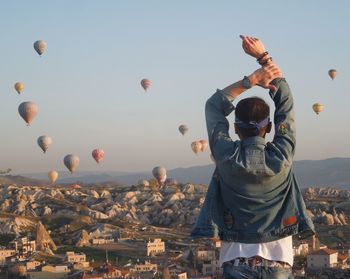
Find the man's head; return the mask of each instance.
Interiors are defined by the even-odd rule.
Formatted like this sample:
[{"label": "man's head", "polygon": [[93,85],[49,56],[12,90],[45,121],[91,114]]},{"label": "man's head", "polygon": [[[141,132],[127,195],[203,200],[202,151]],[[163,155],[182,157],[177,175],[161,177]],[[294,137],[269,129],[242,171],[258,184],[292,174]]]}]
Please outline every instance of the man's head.
[{"label": "man's head", "polygon": [[271,130],[271,123],[269,120],[269,116],[270,112],[268,104],[262,99],[257,97],[253,97],[249,98],[243,99],[237,103],[235,111],[235,131],[238,135],[241,140],[243,140],[248,137],[257,136],[265,137],[267,132],[268,134]]}]

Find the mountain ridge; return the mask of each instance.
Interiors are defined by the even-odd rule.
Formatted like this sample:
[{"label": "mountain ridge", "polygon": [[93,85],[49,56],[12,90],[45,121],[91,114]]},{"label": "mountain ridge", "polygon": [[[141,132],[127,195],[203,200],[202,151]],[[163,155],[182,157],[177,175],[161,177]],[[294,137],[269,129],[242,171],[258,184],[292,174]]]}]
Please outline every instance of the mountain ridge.
[{"label": "mountain ridge", "polygon": [[[335,186],[343,188],[350,186],[350,158],[343,158],[335,157],[321,160],[305,160],[295,161],[293,165],[293,169],[301,188],[312,187],[322,187]],[[58,180],[56,184],[61,184],[80,183],[84,184],[103,183],[114,183],[122,185],[136,185],[140,179],[152,179],[151,171],[147,172],[143,171],[137,172],[121,172],[105,171],[101,172],[91,171],[85,171],[83,172],[78,172],[72,177],[67,176],[65,172],[60,172],[60,178],[63,173],[64,177]],[[207,165],[185,167],[180,167],[168,170],[167,174],[168,178],[174,178],[181,183],[185,183],[208,184],[215,167],[214,163]],[[34,179],[32,182],[39,178],[40,185],[48,179],[43,180],[44,173],[32,174],[25,174],[30,179]],[[0,176],[0,184],[4,178],[10,179],[8,175]],[[22,177],[20,184],[24,182]]]}]

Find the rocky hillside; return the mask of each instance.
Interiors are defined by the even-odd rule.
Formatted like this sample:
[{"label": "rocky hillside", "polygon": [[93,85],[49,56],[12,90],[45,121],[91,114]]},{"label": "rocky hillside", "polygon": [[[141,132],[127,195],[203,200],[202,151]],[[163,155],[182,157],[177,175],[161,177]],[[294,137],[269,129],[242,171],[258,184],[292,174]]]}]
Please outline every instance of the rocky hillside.
[{"label": "rocky hillside", "polygon": [[[159,189],[155,186],[135,186],[100,188],[86,187],[79,189],[73,189],[61,187],[43,186],[26,186],[6,185],[0,186],[0,233],[8,233],[19,234],[25,231],[34,231],[39,220],[50,229],[62,233],[69,231],[80,233],[77,237],[85,239],[80,230],[88,228],[88,233],[98,236],[101,232],[116,231],[115,227],[109,226],[123,223],[128,224],[137,224],[170,227],[191,227],[195,221],[205,197],[207,186],[190,184],[181,185],[169,185]],[[350,191],[331,188],[309,188],[303,191],[310,216],[317,222],[332,225],[346,225],[350,211]]]},{"label": "rocky hillside", "polygon": [[[68,218],[75,218],[83,216],[90,217],[92,221],[101,220],[113,220],[162,226],[192,225],[194,222],[199,211],[199,208],[203,202],[207,186],[199,185],[186,184],[186,185],[167,186],[160,190],[148,187],[140,186],[95,190],[91,188],[74,189],[31,186],[18,186],[12,185],[0,187],[0,212],[14,215],[14,220],[22,217],[28,217],[41,219],[46,217],[50,218],[64,216]],[[4,230],[10,233],[18,233],[20,229],[14,226],[7,226]]]}]

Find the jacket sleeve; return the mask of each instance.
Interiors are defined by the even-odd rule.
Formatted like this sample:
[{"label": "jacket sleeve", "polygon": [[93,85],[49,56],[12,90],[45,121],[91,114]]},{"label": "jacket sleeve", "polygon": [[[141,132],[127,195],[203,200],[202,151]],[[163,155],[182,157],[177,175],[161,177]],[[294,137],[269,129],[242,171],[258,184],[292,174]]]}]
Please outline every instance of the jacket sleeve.
[{"label": "jacket sleeve", "polygon": [[275,123],[275,134],[272,143],[270,143],[270,148],[276,150],[276,158],[281,157],[278,159],[286,160],[290,164],[292,163],[293,157],[295,153],[296,139],[296,133],[294,111],[294,105],[292,96],[291,91],[288,84],[284,78],[275,79],[272,83],[277,87],[277,91],[269,91],[270,95],[275,104],[274,125]]},{"label": "jacket sleeve", "polygon": [[[229,123],[226,117],[232,112],[235,108],[232,102],[235,98],[226,95],[222,91],[218,90],[206,101],[205,112],[207,129],[210,148],[215,160],[218,161],[224,160],[232,155],[232,146],[236,144],[232,140],[229,134]],[[230,150],[231,152],[227,152]]]}]

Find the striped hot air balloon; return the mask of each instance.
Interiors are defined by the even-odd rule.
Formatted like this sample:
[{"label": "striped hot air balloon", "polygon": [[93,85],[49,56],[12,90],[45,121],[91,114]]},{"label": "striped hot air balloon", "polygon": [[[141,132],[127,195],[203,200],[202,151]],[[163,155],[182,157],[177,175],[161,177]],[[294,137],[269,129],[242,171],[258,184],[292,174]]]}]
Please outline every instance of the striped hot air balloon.
[{"label": "striped hot air balloon", "polygon": [[145,78],[141,80],[141,85],[145,91],[147,91],[151,84],[151,81],[148,79]]}]

